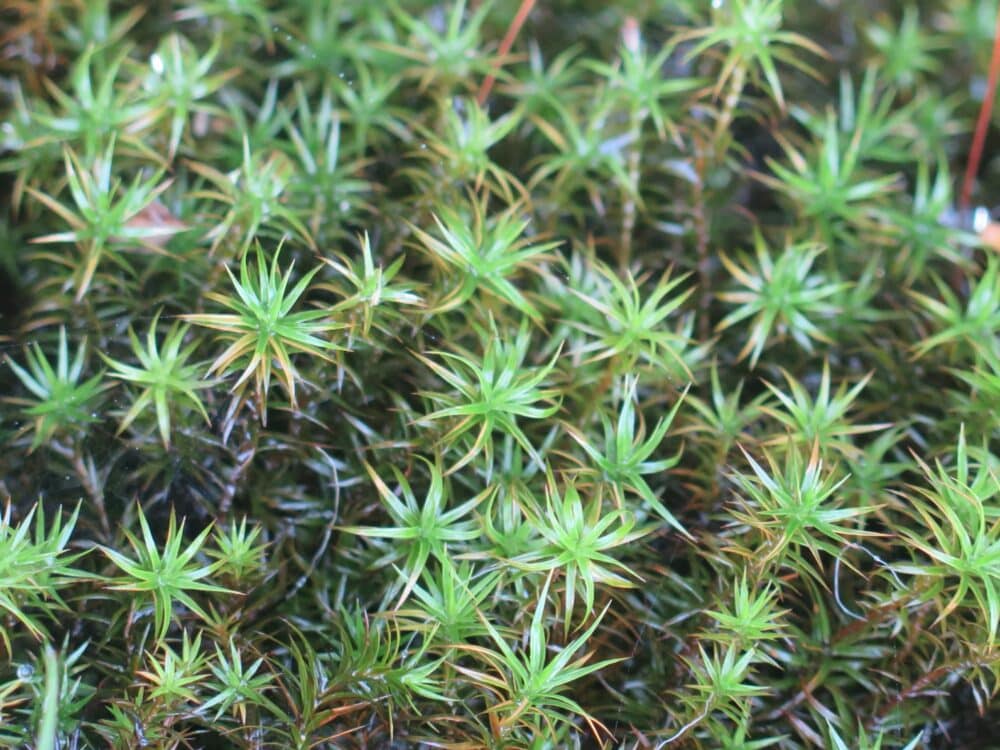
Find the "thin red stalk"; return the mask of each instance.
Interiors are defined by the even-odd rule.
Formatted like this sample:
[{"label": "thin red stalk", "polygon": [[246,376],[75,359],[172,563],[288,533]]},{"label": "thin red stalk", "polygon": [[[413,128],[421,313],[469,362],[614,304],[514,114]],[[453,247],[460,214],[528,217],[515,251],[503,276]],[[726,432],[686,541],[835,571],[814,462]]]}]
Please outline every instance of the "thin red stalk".
[{"label": "thin red stalk", "polygon": [[969,210],[971,203],[971,196],[974,180],[979,168],[986,134],[992,112],[997,84],[1000,77],[1000,8],[998,8],[995,28],[993,45],[986,92],[978,116],[963,182],[960,199],[959,208],[964,212]]},{"label": "thin red stalk", "polygon": [[[521,0],[521,4],[502,41],[498,50],[498,57],[493,66],[494,71],[500,67],[500,61],[509,51],[535,3],[535,0]],[[495,81],[495,75],[492,73],[485,78],[477,95],[477,102],[482,106],[485,102]]]}]

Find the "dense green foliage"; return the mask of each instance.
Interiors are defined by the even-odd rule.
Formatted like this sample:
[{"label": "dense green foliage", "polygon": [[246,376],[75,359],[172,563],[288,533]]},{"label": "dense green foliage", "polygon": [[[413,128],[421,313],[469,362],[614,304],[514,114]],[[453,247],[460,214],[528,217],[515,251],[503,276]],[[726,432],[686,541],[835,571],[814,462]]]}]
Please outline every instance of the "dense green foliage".
[{"label": "dense green foliage", "polygon": [[[0,221],[0,404],[0,746],[206,748],[972,748],[996,722],[1000,644],[1000,260],[956,210],[955,194],[984,87],[997,3],[984,0],[710,0],[538,2],[508,56],[496,52],[518,8],[511,0],[147,0],[5,0],[0,17],[0,187],[9,207]],[[1000,183],[987,159],[975,197],[987,205]],[[491,71],[498,80],[481,105],[476,94]]]}]

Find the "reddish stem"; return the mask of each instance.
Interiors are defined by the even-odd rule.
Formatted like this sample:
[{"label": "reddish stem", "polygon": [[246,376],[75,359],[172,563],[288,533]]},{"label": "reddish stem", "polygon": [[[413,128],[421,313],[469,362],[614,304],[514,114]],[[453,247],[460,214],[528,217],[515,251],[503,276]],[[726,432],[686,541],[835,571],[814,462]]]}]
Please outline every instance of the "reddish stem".
[{"label": "reddish stem", "polygon": [[991,59],[989,69],[987,89],[979,112],[962,187],[959,206],[962,212],[966,212],[970,209],[972,188],[980,163],[987,130],[991,117],[997,84],[1000,77],[1000,8],[998,8]]},{"label": "reddish stem", "polygon": [[[499,68],[503,57],[508,53],[535,3],[535,0],[521,0],[521,4],[506,33],[498,49],[498,57],[494,62],[493,67],[494,71]],[[495,75],[492,73],[485,78],[477,95],[477,101],[480,106],[484,104],[490,92],[495,81]]]}]

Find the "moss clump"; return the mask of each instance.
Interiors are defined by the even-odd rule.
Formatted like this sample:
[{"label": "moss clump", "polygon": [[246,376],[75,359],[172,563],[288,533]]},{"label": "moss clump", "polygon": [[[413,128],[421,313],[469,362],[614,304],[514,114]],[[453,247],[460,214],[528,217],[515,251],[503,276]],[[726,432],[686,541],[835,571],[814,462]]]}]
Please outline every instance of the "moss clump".
[{"label": "moss clump", "polygon": [[[508,52],[503,52],[528,3],[205,0],[130,2],[10,2],[2,17],[0,186],[10,208],[0,222],[3,356],[0,423],[0,745],[51,747],[848,748],[972,747],[996,720],[1000,578],[997,439],[1000,398],[1000,262],[955,204],[990,55],[995,4],[970,0],[798,3],[775,0],[537,4]],[[997,171],[984,163],[975,199],[990,205]]]}]

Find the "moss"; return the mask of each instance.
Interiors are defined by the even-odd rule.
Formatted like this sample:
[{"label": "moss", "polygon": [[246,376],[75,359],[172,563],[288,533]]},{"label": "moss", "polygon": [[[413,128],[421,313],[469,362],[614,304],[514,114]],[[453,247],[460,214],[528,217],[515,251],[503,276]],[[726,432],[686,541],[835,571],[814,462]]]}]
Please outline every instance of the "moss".
[{"label": "moss", "polygon": [[[1000,526],[996,404],[1000,403],[1000,269],[993,244],[957,202],[992,46],[993,4],[971,0],[799,3],[772,1],[559,3],[195,0],[131,3],[9,2],[0,39],[0,189],[10,207],[0,225],[0,328],[0,442],[0,745],[23,747],[490,747],[894,748],[974,747],[994,719],[1000,612]],[[994,163],[980,166],[974,200],[988,206],[998,185]]]}]

